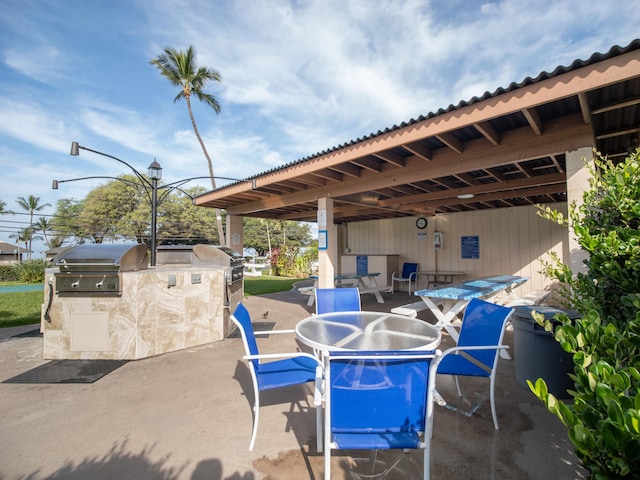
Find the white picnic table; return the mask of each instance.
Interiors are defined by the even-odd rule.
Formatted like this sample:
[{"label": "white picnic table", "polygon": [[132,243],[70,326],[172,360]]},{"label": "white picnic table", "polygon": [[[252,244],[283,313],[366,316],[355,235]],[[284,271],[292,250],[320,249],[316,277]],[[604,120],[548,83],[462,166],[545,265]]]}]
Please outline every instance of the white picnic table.
[{"label": "white picnic table", "polygon": [[[337,288],[347,286],[356,286],[359,290],[360,294],[370,293],[374,295],[378,303],[385,303],[381,293],[391,291],[390,285],[379,285],[376,278],[381,274],[378,272],[369,272],[363,274],[355,273],[339,274],[334,276],[334,284]],[[318,286],[318,275],[313,275],[308,278],[315,280],[312,286],[301,287],[297,290],[302,294],[309,295],[308,306],[313,306],[315,299],[315,290]]]}]

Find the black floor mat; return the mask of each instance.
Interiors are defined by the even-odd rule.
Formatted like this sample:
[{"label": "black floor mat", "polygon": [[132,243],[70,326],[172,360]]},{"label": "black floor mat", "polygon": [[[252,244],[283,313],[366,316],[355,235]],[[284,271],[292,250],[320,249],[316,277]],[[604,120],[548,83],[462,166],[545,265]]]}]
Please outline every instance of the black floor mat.
[{"label": "black floor mat", "polygon": [[[273,330],[276,322],[252,322],[253,328],[255,332],[260,331],[268,331]],[[240,330],[236,327],[226,338],[241,338]],[[261,337],[266,337],[266,335],[262,335]]]},{"label": "black floor mat", "polygon": [[128,362],[128,360],[54,360],[2,382],[3,383],[42,384],[48,383],[52,384],[61,383],[93,383]]},{"label": "black floor mat", "polygon": [[27,337],[37,337],[42,336],[42,332],[40,332],[40,328],[38,326],[38,328],[31,330],[18,334],[12,336],[12,338]]}]

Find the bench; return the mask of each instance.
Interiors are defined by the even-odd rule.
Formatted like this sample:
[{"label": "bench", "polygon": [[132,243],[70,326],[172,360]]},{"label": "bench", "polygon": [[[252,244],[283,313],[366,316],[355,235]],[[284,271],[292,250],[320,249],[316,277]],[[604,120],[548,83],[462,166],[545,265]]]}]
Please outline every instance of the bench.
[{"label": "bench", "polygon": [[262,276],[262,270],[270,268],[270,264],[250,263],[246,263],[244,266],[244,276]]},{"label": "bench", "polygon": [[509,307],[522,306],[529,306],[538,305],[544,301],[551,293],[550,291],[542,290],[533,291],[519,298],[517,298],[506,304],[505,306]]},{"label": "bench", "polygon": [[391,313],[403,315],[412,317],[416,317],[418,312],[427,309],[427,305],[421,300],[416,302],[392,308]]},{"label": "bench", "polygon": [[315,301],[315,286],[303,286],[305,287],[300,287],[297,289],[299,293],[304,295],[308,295],[309,297],[307,304],[309,306],[313,306],[313,305]]},{"label": "bench", "polygon": [[385,285],[384,286],[366,287],[359,287],[360,294],[370,293],[383,292],[390,292],[392,291],[391,286]]}]

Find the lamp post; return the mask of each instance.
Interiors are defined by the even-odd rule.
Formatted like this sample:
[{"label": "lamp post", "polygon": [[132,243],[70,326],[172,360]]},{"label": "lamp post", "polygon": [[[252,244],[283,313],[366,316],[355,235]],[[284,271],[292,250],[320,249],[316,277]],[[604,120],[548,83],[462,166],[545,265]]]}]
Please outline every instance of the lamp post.
[{"label": "lamp post", "polygon": [[[151,206],[151,222],[150,243],[151,257],[150,262],[152,267],[156,265],[157,231],[157,213],[158,207],[162,202],[173,190],[177,190],[190,197],[193,202],[193,197],[180,188],[189,181],[197,179],[210,179],[210,176],[191,177],[159,186],[158,183],[162,178],[162,168],[155,158],[148,168],[148,178],[143,175],[128,163],[114,156],[83,146],[76,141],[72,142],[70,156],[79,156],[79,150],[85,150],[117,161],[128,167],[135,175],[144,189]],[[89,176],[85,177],[62,180],[53,180],[52,189],[57,189],[60,183],[90,179],[102,178],[106,178],[137,186],[139,184],[118,177],[100,176]],[[240,182],[245,181],[252,181],[252,188],[256,189],[255,180],[242,180],[225,177],[212,177],[214,178]],[[165,190],[162,194],[158,196],[158,190]]]},{"label": "lamp post", "polygon": [[157,198],[158,182],[162,177],[162,169],[159,163],[155,160],[148,166],[148,175],[151,179],[152,185],[151,214],[151,242],[150,246],[151,250],[151,265],[155,267],[156,261],[156,241],[157,219],[157,210],[158,202]]}]

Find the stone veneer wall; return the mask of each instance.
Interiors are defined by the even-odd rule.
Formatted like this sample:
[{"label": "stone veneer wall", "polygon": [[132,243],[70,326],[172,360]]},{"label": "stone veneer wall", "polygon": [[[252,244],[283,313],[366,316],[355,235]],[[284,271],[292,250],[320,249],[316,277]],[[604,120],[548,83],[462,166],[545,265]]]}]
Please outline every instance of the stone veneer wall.
[{"label": "stone veneer wall", "polygon": [[[214,267],[206,268],[198,267],[169,265],[147,270],[122,273],[122,297],[60,297],[55,294],[50,312],[51,321],[42,321],[44,336],[43,359],[139,359],[222,340],[229,334],[230,324],[228,308],[224,308],[225,288],[224,269]],[[55,292],[55,269],[47,270],[47,281],[52,280]],[[175,286],[168,287],[169,275],[175,275]],[[193,283],[193,274],[200,275],[200,283]],[[49,285],[45,289],[45,309]],[[77,345],[88,345],[87,349],[78,349]],[[239,300],[243,297],[240,291]],[[76,347],[72,349],[73,341]]]}]

